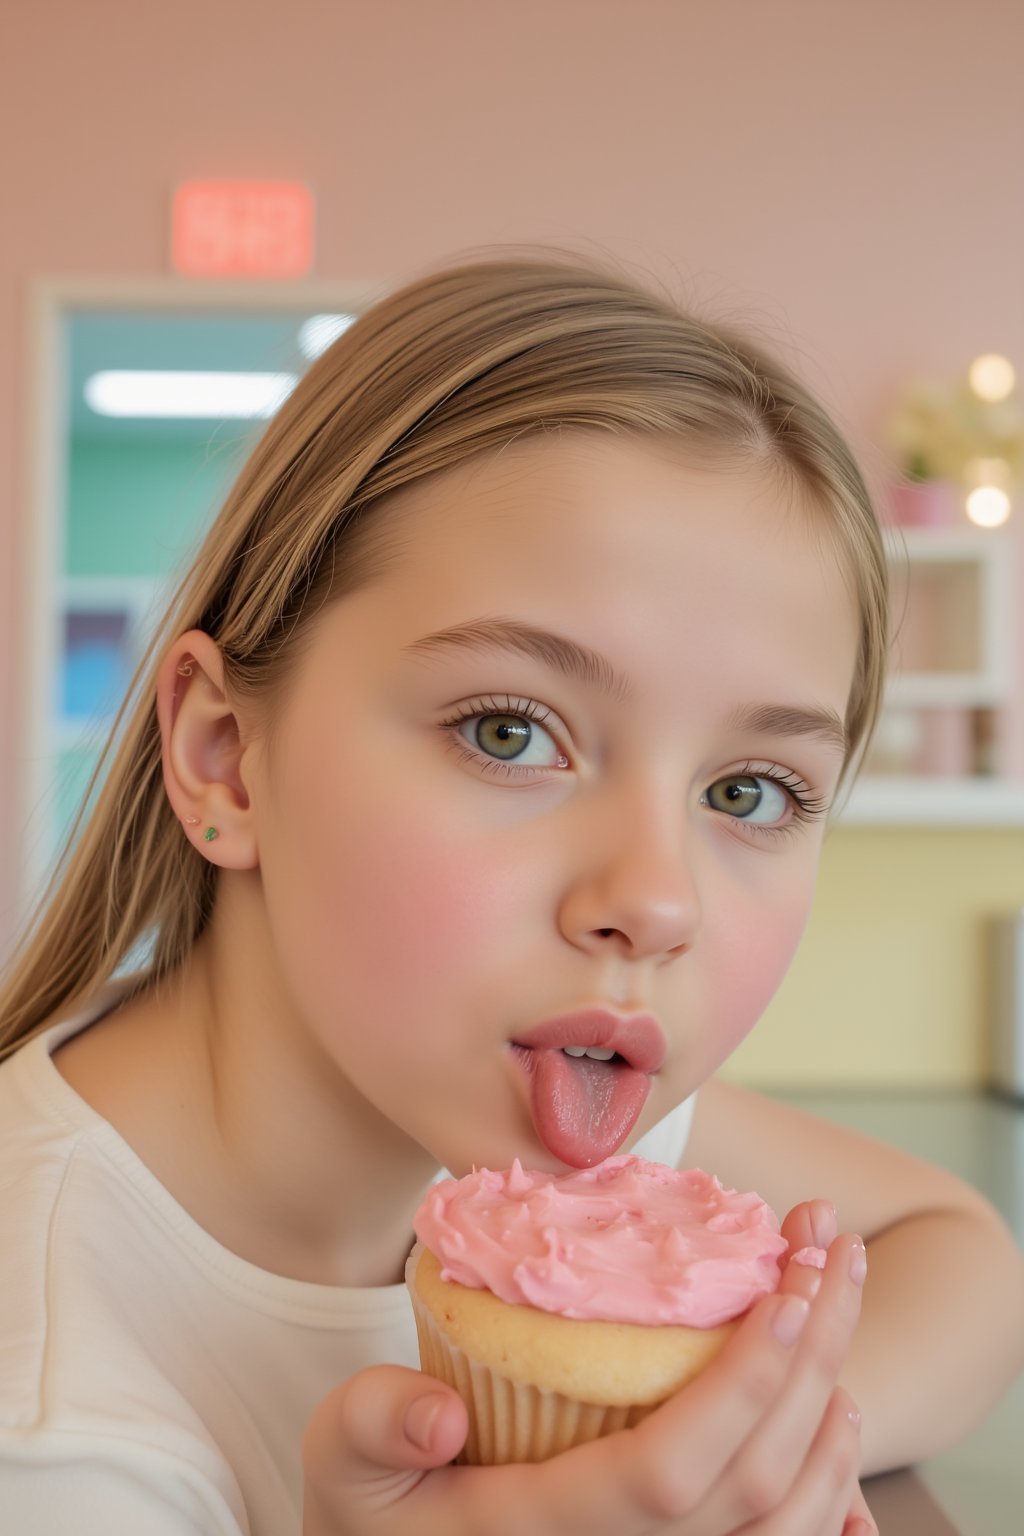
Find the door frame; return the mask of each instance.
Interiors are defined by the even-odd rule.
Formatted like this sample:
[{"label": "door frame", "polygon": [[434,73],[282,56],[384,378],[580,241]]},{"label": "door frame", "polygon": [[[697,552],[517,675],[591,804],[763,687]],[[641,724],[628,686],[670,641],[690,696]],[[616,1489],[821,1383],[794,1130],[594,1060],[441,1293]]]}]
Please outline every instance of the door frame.
[{"label": "door frame", "polygon": [[14,727],[10,738],[15,747],[12,840],[16,870],[13,888],[16,939],[31,917],[52,871],[53,845],[52,807],[55,800],[51,729],[54,689],[61,644],[53,598],[62,571],[69,438],[66,327],[72,313],[147,311],[295,312],[297,318],[319,312],[361,312],[388,290],[381,282],[314,279],[284,282],[187,280],[174,276],[64,275],[38,276],[29,285],[26,398],[28,404],[22,533],[18,551],[20,603],[14,638],[20,663],[15,670]]}]

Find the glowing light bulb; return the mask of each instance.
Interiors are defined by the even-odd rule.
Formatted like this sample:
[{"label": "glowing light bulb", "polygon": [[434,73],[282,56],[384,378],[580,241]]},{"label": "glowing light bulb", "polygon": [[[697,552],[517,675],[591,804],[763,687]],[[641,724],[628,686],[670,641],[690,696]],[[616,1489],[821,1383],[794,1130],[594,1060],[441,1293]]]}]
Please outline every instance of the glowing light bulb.
[{"label": "glowing light bulb", "polygon": [[978,487],[969,494],[966,500],[966,511],[970,520],[978,526],[989,529],[998,527],[1004,524],[1010,515],[1011,505],[1010,499],[1004,490],[996,486],[987,485]]},{"label": "glowing light bulb", "polygon": [[971,388],[978,397],[989,402],[997,402],[1007,398],[1014,388],[1016,376],[1012,363],[1002,355],[992,353],[979,356],[972,363],[968,371],[968,377]]}]

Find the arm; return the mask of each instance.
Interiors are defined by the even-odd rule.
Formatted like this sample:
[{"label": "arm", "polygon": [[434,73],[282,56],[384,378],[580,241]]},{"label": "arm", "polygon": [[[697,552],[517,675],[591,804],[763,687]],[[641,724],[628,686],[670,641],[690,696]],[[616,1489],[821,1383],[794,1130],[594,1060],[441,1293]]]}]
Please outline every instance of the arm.
[{"label": "arm", "polygon": [[977,1192],[949,1173],[857,1133],[730,1084],[712,1081],[701,1090],[686,1161],[714,1172],[726,1185],[755,1189],[781,1213],[815,1196],[835,1204],[841,1229],[859,1231],[868,1246],[869,1269],[861,1319],[842,1380],[863,1412],[863,1471],[868,1474],[913,1462],[948,1447],[981,1421],[1024,1366],[1024,1260],[1000,1217]]}]

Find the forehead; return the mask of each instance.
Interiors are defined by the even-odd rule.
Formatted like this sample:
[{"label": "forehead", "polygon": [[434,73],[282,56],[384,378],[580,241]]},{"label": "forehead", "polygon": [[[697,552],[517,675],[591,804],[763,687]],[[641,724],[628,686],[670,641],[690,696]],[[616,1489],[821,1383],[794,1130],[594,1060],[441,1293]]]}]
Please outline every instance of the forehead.
[{"label": "forehead", "polygon": [[367,624],[386,651],[407,647],[426,634],[483,617],[501,616],[552,629],[604,654],[656,706],[677,712],[680,698],[705,704],[795,695],[844,711],[857,647],[858,620],[850,585],[820,526],[820,515],[774,472],[753,466],[695,464],[675,445],[663,441],[581,433],[528,439],[415,483],[373,511],[395,554],[382,576],[339,602],[337,624]]},{"label": "forehead", "polygon": [[817,558],[821,517],[782,474],[771,467],[705,458],[699,462],[669,439],[579,432],[522,439],[497,452],[477,455],[459,466],[428,476],[386,499],[376,511],[414,562],[430,557],[432,552],[456,544],[466,552],[501,547],[518,552],[526,562],[543,547],[551,554],[566,547],[577,557],[588,550],[599,556],[606,543],[642,554],[659,546],[666,558],[693,561],[704,538],[719,546],[741,530],[751,546],[777,545],[783,539],[791,556]]}]

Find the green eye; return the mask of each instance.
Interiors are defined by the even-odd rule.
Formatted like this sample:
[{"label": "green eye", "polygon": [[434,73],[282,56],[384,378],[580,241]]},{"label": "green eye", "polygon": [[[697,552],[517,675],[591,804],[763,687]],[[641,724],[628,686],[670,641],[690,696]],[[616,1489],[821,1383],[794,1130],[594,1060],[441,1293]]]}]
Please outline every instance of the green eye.
[{"label": "green eye", "polygon": [[466,723],[471,728],[463,734],[483,751],[496,758],[509,761],[519,757],[529,748],[536,728],[527,720],[515,715],[482,715]]},{"label": "green eye", "polygon": [[569,761],[548,726],[551,714],[531,700],[521,700],[505,695],[500,703],[493,697],[463,706],[456,717],[443,722],[441,727],[449,736],[466,743],[472,750],[462,752],[464,759],[475,763],[485,772],[504,772],[507,776],[532,775],[551,769],[568,769]]},{"label": "green eye", "polygon": [[737,774],[718,780],[706,792],[704,799],[712,809],[739,819],[762,825],[777,823],[785,814],[790,798],[773,780],[762,775]]},{"label": "green eye", "polygon": [[465,719],[458,727],[458,734],[494,762],[520,763],[532,768],[562,766],[566,763],[550,733],[536,721],[523,715],[512,713],[479,713]]}]

